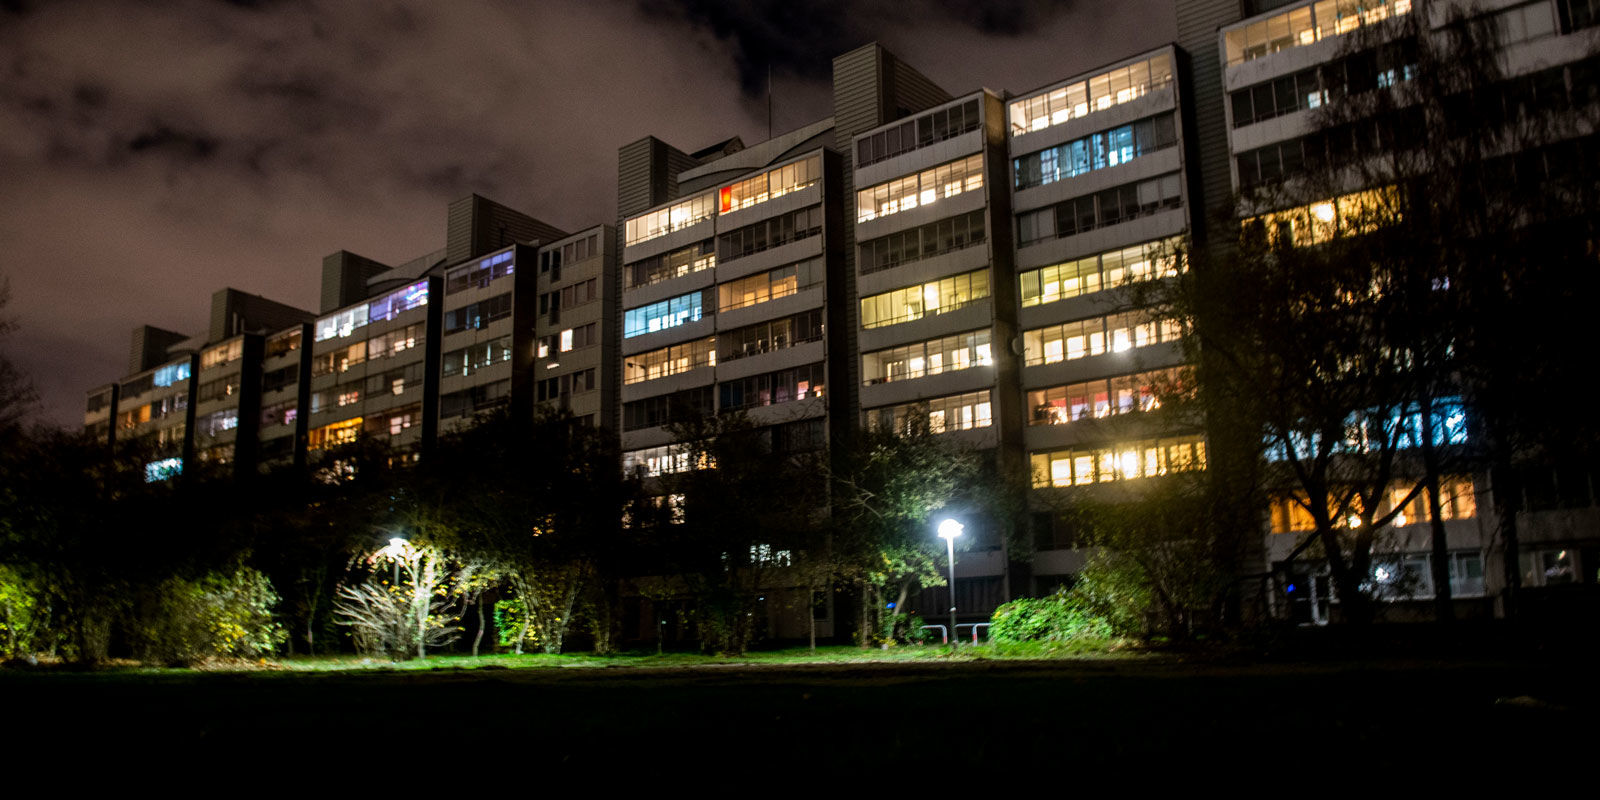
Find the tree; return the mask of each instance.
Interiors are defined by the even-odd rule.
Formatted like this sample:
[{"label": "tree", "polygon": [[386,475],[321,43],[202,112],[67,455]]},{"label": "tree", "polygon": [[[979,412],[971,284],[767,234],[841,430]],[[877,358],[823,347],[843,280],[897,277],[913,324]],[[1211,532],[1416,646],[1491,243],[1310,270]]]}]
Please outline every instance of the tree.
[{"label": "tree", "polygon": [[[861,592],[861,642],[864,647],[879,633],[892,638],[900,627],[910,593],[920,588],[946,585],[944,558],[946,549],[933,533],[934,514],[946,509],[972,519],[1009,520],[1020,501],[999,475],[999,467],[990,458],[928,429],[927,414],[910,414],[904,430],[882,427],[859,432],[853,439],[836,448],[829,459],[828,480],[830,488],[835,569],[841,578],[856,583]],[[889,611],[887,620],[879,622],[880,609]],[[883,601],[885,596],[894,598],[892,607]]]},{"label": "tree", "polygon": [[[1343,59],[1353,65],[1375,65],[1345,70],[1353,90],[1332,97],[1314,122],[1330,146],[1305,183],[1334,189],[1335,181],[1393,188],[1395,202],[1375,235],[1363,237],[1362,255],[1384,266],[1399,340],[1406,342],[1408,363],[1421,383],[1413,442],[1431,529],[1436,615],[1443,621],[1451,617],[1449,567],[1442,510],[1446,472],[1492,468],[1501,538],[1507,549],[1508,602],[1516,587],[1516,462],[1585,459],[1596,432],[1586,415],[1552,413],[1542,399],[1557,396],[1583,375],[1588,306],[1598,283],[1593,268],[1600,175],[1595,169],[1593,132],[1600,110],[1580,69],[1568,77],[1563,66],[1517,75],[1506,73],[1499,16],[1468,7],[1406,15],[1386,41],[1374,33],[1352,37]],[[1353,159],[1339,159],[1330,142],[1363,130],[1375,131],[1385,147]],[[1440,430],[1459,414],[1472,422],[1472,437],[1461,447],[1455,430]],[[1371,74],[1372,87],[1358,85],[1354,77]],[[1448,398],[1443,410],[1434,407],[1436,398]],[[1550,332],[1529,338],[1530,329]]]},{"label": "tree", "polygon": [[616,470],[617,452],[609,432],[578,424],[569,414],[542,410],[530,420],[518,421],[503,411],[479,417],[473,424],[442,438],[433,456],[421,465],[413,505],[440,515],[440,535],[448,546],[479,565],[478,575],[492,574],[514,593],[510,608],[497,611],[495,619],[513,619],[519,630],[514,635],[500,634],[519,654],[526,643],[535,643],[546,653],[559,653],[584,591],[590,591],[596,647],[603,652],[611,647],[619,560],[626,549],[619,540],[623,501],[631,489]]},{"label": "tree", "polygon": [[[359,651],[383,654],[395,659],[425,658],[428,648],[446,646],[460,637],[459,618],[463,597],[457,587],[470,579],[470,568],[459,568],[452,564],[450,555],[429,544],[418,544],[396,537],[388,545],[362,558],[356,566],[366,572],[361,581],[342,585],[337,592],[333,612],[342,624],[350,627]],[[385,582],[385,572],[392,569],[392,577]]]},{"label": "tree", "polygon": [[774,429],[757,427],[742,413],[727,413],[715,416],[685,415],[669,427],[686,468],[659,477],[660,508],[651,529],[658,545],[654,552],[693,600],[695,620],[703,649],[741,655],[761,636],[769,613],[766,598],[795,585],[796,553],[823,550],[822,525],[817,515],[823,488],[814,452],[785,452],[774,440]]},{"label": "tree", "polygon": [[1070,593],[1084,610],[1111,621],[1120,635],[1160,635],[1175,639],[1191,638],[1195,633],[1224,631],[1232,621],[1231,604],[1235,597],[1241,535],[1254,535],[1253,531],[1243,532],[1224,523],[1232,517],[1224,507],[1239,502],[1218,490],[1223,486],[1208,469],[1152,477],[1137,487],[1105,486],[1101,492],[1079,492],[1057,513],[1078,532],[1077,545],[1095,550]]},{"label": "tree", "polygon": [[[1347,620],[1370,619],[1376,549],[1415,499],[1425,500],[1431,528],[1436,609],[1440,620],[1450,616],[1449,567],[1442,518],[1446,476],[1488,461],[1510,461],[1501,439],[1527,430],[1527,387],[1569,375],[1567,354],[1531,358],[1515,328],[1540,315],[1560,316],[1574,304],[1551,294],[1563,270],[1584,283],[1593,280],[1591,264],[1593,175],[1576,181],[1551,173],[1550,147],[1569,148],[1575,127],[1542,114],[1511,111],[1507,104],[1521,86],[1502,75],[1493,25],[1455,15],[1435,30],[1429,8],[1348,35],[1341,57],[1294,79],[1316,108],[1309,136],[1274,147],[1273,174],[1251,172],[1246,181],[1270,178],[1238,199],[1239,237],[1215,240],[1191,255],[1191,269],[1160,305],[1191,328],[1199,388],[1206,396],[1208,427],[1231,428],[1234,462],[1259,462],[1266,487],[1309,529],[1294,554],[1326,559]],[[1506,380],[1508,374],[1527,379],[1520,387]],[[1502,513],[1502,525],[1514,524],[1514,513]]]},{"label": "tree", "polygon": [[21,432],[22,422],[26,415],[34,407],[37,398],[30,380],[5,356],[3,345],[16,328],[15,322],[3,314],[10,301],[10,286],[8,277],[0,276],[0,445]]}]

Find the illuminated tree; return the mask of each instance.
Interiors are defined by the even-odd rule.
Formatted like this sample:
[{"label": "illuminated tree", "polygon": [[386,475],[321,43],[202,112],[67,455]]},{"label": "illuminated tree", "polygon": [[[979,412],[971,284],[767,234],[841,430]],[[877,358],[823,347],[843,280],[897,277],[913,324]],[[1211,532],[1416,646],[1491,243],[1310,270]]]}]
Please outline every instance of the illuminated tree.
[{"label": "illuminated tree", "polygon": [[455,568],[446,552],[428,545],[418,545],[397,537],[358,563],[367,573],[362,581],[338,588],[333,612],[341,624],[349,627],[359,651],[382,654],[396,659],[425,658],[428,648],[444,647],[460,636],[459,617],[464,598],[457,588],[472,579],[470,569]]}]

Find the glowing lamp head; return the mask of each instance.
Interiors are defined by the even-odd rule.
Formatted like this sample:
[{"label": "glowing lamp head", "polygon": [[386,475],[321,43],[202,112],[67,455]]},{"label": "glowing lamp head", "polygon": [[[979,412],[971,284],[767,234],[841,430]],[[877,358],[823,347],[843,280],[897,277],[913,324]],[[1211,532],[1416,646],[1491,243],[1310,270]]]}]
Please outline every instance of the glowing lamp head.
[{"label": "glowing lamp head", "polygon": [[945,519],[938,525],[938,536],[947,540],[952,540],[960,536],[964,528],[963,524],[953,519]]},{"label": "glowing lamp head", "polygon": [[1329,203],[1318,203],[1311,206],[1311,211],[1318,221],[1325,223],[1331,223],[1335,217],[1335,210],[1333,204]]}]

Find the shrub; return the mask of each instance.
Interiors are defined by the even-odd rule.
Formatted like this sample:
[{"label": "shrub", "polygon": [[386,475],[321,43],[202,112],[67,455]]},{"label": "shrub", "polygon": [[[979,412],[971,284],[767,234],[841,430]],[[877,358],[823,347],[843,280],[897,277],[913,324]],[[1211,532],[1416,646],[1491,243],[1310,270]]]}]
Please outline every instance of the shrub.
[{"label": "shrub", "polygon": [[210,573],[195,581],[174,577],[155,585],[136,598],[129,633],[140,660],[154,664],[187,664],[216,657],[255,658],[271,653],[287,638],[287,632],[272,618],[272,609],[279,598],[264,574],[244,566],[230,574]]},{"label": "shrub", "polygon": [[1108,640],[1113,634],[1112,627],[1104,617],[1092,613],[1078,595],[1069,590],[1060,590],[1045,598],[1023,598],[1006,603],[997,608],[991,620],[990,640],[998,644],[1015,644],[1025,642],[1074,643]]}]

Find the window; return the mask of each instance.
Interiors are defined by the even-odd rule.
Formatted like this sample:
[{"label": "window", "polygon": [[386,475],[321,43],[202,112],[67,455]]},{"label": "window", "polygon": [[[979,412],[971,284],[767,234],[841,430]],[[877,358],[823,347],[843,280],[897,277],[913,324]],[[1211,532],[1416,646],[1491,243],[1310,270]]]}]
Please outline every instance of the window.
[{"label": "window", "polygon": [[823,211],[820,205],[791,212],[717,235],[717,257],[720,262],[726,262],[820,234],[823,226]]},{"label": "window", "polygon": [[1017,190],[1042,186],[1098,170],[1121,165],[1141,156],[1175,146],[1177,139],[1172,114],[1165,114],[1101,132],[1014,159],[1014,183]]},{"label": "window", "polygon": [[782,349],[809,342],[819,341],[823,338],[824,326],[822,312],[819,308],[790,317],[764,322],[720,333],[717,338],[718,344],[718,360],[727,361]]},{"label": "window", "polygon": [[979,210],[863,242],[858,245],[858,268],[861,274],[869,274],[910,262],[959,250],[985,241],[985,211]]},{"label": "window", "polygon": [[236,373],[215,380],[209,381],[198,386],[196,392],[196,402],[203,402],[221,400],[237,395],[240,389],[240,375]]},{"label": "window", "polygon": [[562,399],[569,395],[587,392],[599,388],[596,379],[597,372],[593,369],[585,369],[539,381],[536,388],[536,400],[541,401]]},{"label": "window", "polygon": [[629,431],[658,426],[702,416],[709,416],[714,412],[712,387],[706,386],[625,403],[623,409],[623,430]]},{"label": "window", "polygon": [[590,323],[562,331],[560,335],[560,352],[568,352],[599,344],[598,323]]},{"label": "window", "polygon": [[1171,59],[1168,54],[1160,54],[1149,59],[1118,67],[1112,70],[1010,102],[1009,115],[1013,135],[1041,130],[1134,100],[1170,84],[1172,79]]},{"label": "window", "polygon": [[541,296],[540,301],[540,313],[546,313],[557,310],[571,308],[589,303],[598,299],[598,279],[589,279]]},{"label": "window", "polygon": [[471,329],[481,329],[493,323],[511,316],[512,310],[512,294],[508,292],[467,306],[445,312],[444,324],[445,333],[449,334]]},{"label": "window", "polygon": [[277,425],[293,425],[298,417],[298,405],[296,401],[291,400],[267,406],[262,409],[261,427],[266,428]]},{"label": "window", "polygon": [[1402,151],[1419,146],[1418,135],[1426,129],[1422,107],[1412,106],[1390,111],[1353,122],[1325,129],[1308,136],[1281,142],[1238,154],[1236,158],[1239,188],[1244,189],[1292,178],[1306,169],[1329,163],[1339,163],[1378,152]]},{"label": "window", "polygon": [[110,406],[111,402],[111,393],[108,389],[89,396],[86,403],[86,413],[92,413],[104,409]]},{"label": "window", "polygon": [[628,338],[669,329],[700,320],[705,311],[704,292],[699,291],[625,311],[624,316],[624,337]]},{"label": "window", "polygon": [[383,412],[378,416],[366,418],[364,427],[367,434],[374,436],[396,436],[413,427],[420,425],[422,412],[421,404],[419,403]]},{"label": "window", "polygon": [[238,409],[229,409],[200,417],[195,422],[195,430],[197,435],[204,436],[215,436],[223,432],[237,428],[239,419],[238,414]]},{"label": "window", "polygon": [[263,392],[275,392],[296,384],[299,379],[299,365],[290,365],[274,370],[266,371],[263,375]]},{"label": "window", "polygon": [[774,426],[769,429],[771,434],[771,452],[776,455],[810,452],[822,449],[828,443],[824,421],[820,419],[810,419]]},{"label": "window", "polygon": [[369,305],[368,318],[369,322],[383,321],[393,319],[402,313],[425,306],[428,301],[428,282],[424,280],[405,287],[375,300]]},{"label": "window", "polygon": [[1561,0],[1567,11],[1566,18],[1570,20],[1570,25],[1564,26],[1564,32],[1568,32],[1580,30],[1600,24],[1600,0]]},{"label": "window", "polygon": [[147,404],[119,413],[118,418],[118,428],[126,430],[148,422],[155,417],[152,406]]},{"label": "window", "polygon": [[717,360],[716,337],[708,338],[624,357],[624,384],[632,384],[686,372],[704,366],[715,366]]},{"label": "window", "polygon": [[[1370,577],[1364,587],[1377,599],[1391,602],[1430,599],[1436,595],[1431,565],[1431,554],[1405,554],[1386,556],[1375,556]],[[1482,596],[1484,592],[1483,565],[1481,555],[1476,552],[1455,552],[1447,554],[1447,567],[1452,597]]]},{"label": "window", "polygon": [[[189,378],[191,373],[191,364],[186,360],[182,362],[161,367],[154,372],[152,378],[153,385],[157,387],[166,387]],[[125,387],[124,395],[141,393],[150,387],[146,387],[136,392],[127,392]]]},{"label": "window", "polygon": [[308,449],[312,451],[331,448],[356,441],[362,429],[363,417],[356,417],[351,419],[333,423],[310,430],[308,442]]},{"label": "window", "polygon": [[856,167],[861,167],[903,154],[925,146],[959,136],[978,129],[982,123],[978,98],[940,109],[863,137],[857,141]]},{"label": "window", "polygon": [[727,311],[773,300],[821,285],[824,281],[825,275],[823,259],[818,257],[719,285],[718,289],[719,311]]},{"label": "window", "polygon": [[1025,363],[1030,366],[1057,363],[1110,353],[1124,352],[1135,348],[1176,341],[1182,336],[1181,326],[1174,320],[1156,320],[1141,312],[1128,312],[1061,324],[1023,332]]},{"label": "window", "polygon": [[324,390],[313,392],[311,396],[311,412],[314,414],[323,412],[333,408],[345,407],[360,402],[362,387],[365,381],[359,380],[339,385]]},{"label": "window", "polygon": [[825,373],[822,362],[750,377],[719,384],[719,410],[726,411],[771,405],[798,400],[822,397],[824,393]]},{"label": "window", "polygon": [[1564,547],[1548,547],[1529,547],[1519,552],[1519,566],[1522,586],[1532,588],[1566,585],[1580,582],[1577,559],[1578,554],[1575,550]]},{"label": "window", "polygon": [[511,392],[511,381],[507,379],[476,386],[460,391],[443,394],[440,399],[440,418],[449,418],[471,414],[499,406],[509,401]]},{"label": "window", "polygon": [[[1467,519],[1476,516],[1476,501],[1473,482],[1469,476],[1444,477],[1440,481],[1440,513],[1443,520]],[[1396,527],[1414,524],[1423,524],[1431,522],[1430,506],[1426,489],[1419,489],[1392,522]],[[1407,482],[1390,487],[1388,505],[1390,509],[1403,502],[1417,484]]]},{"label": "window", "polygon": [[683,229],[714,216],[716,205],[715,193],[707,192],[627,220],[625,224],[625,245],[632,246]]},{"label": "window", "polygon": [[1025,246],[1050,239],[1074,235],[1179,207],[1181,203],[1179,176],[1175,173],[1161,177],[1111,188],[1092,195],[1077,197],[1049,207],[1018,215],[1018,246]]},{"label": "window", "polygon": [[624,452],[622,460],[624,473],[630,475],[641,473],[643,477],[654,477],[659,475],[686,472],[699,466],[709,467],[709,464],[692,465],[693,460],[688,450],[682,445],[666,445],[662,446]]},{"label": "window", "polygon": [[1155,410],[1160,406],[1158,394],[1176,390],[1181,376],[1180,370],[1170,369],[1145,372],[1029,391],[1027,397],[1031,425],[1060,425],[1082,420]]},{"label": "window", "polygon": [[294,329],[289,331],[272,336],[266,340],[264,354],[268,358],[284,355],[297,350],[302,346],[302,330]]},{"label": "window", "polygon": [[319,342],[352,334],[356,330],[368,324],[369,304],[362,304],[338,312],[318,320],[315,325],[315,334],[314,341]]},{"label": "window", "polygon": [[721,188],[718,194],[720,212],[725,213],[750,207],[755,205],[813,185],[821,178],[820,156],[814,155],[796,162],[772,169],[756,176]]},{"label": "window", "polygon": [[1321,0],[1314,4],[1300,7],[1234,28],[1225,34],[1225,55],[1230,66],[1343,34],[1388,18],[1410,13],[1412,0]]},{"label": "window", "polygon": [[1397,212],[1399,193],[1392,187],[1382,189],[1361,191],[1295,208],[1269,213],[1242,222],[1243,231],[1259,230],[1281,246],[1308,246],[1325,243],[1341,236],[1353,235],[1376,229]]},{"label": "window", "polygon": [[888,428],[904,435],[915,431],[920,423],[925,422],[929,433],[937,434],[952,431],[989,427],[993,422],[990,391],[981,391],[907,404],[866,410],[867,426],[874,428]]},{"label": "window", "polygon": [[905,380],[993,364],[990,346],[990,332],[986,329],[864,354],[862,358],[863,383],[869,385]]},{"label": "window", "polygon": [[396,356],[423,343],[425,323],[414,323],[403,328],[397,329],[370,339],[367,344],[367,357],[371,360],[376,360]]},{"label": "window", "polygon": [[601,251],[598,234],[592,234],[583,238],[557,246],[553,246],[541,253],[540,268],[541,274],[553,272],[552,280],[559,280],[560,269],[564,261],[568,264],[600,255]]},{"label": "window", "polygon": [[494,280],[514,274],[513,251],[509,250],[447,272],[445,279],[445,292],[446,296],[470,289],[486,288]]},{"label": "window", "polygon": [[981,190],[983,186],[983,167],[981,155],[973,155],[966,158],[940,165],[918,173],[876,185],[857,192],[859,223],[934,203],[941,198],[953,197],[967,191]]},{"label": "window", "polygon": [[1135,479],[1206,468],[1206,448],[1202,437],[1190,436],[1167,439],[1153,439],[1101,447],[1032,453],[1030,457],[1034,488],[1064,487]]},{"label": "window", "polygon": [[1180,268],[1177,238],[1109,251],[1079,259],[1024,272],[1019,275],[1022,307],[1030,307],[1101,291],[1143,280],[1176,276]]},{"label": "window", "polygon": [[227,364],[242,358],[243,339],[236,339],[229,342],[217,345],[203,350],[201,356],[201,369],[203,370]]},{"label": "window", "polygon": [[323,375],[347,372],[352,367],[366,362],[368,341],[360,341],[346,347],[342,347],[330,352],[315,356],[312,361],[312,377],[319,377]]},{"label": "window", "polygon": [[870,329],[905,322],[956,310],[989,296],[988,270],[982,269],[861,299],[861,323],[863,328]]},{"label": "window", "polygon": [[623,271],[625,284],[624,288],[636,288],[650,285],[715,267],[716,255],[713,240],[707,240],[684,248],[626,265]]},{"label": "window", "polygon": [[367,395],[381,395],[385,394],[400,395],[408,388],[419,388],[422,384],[425,364],[419,361],[379,374],[370,375],[366,378],[364,389]]}]

